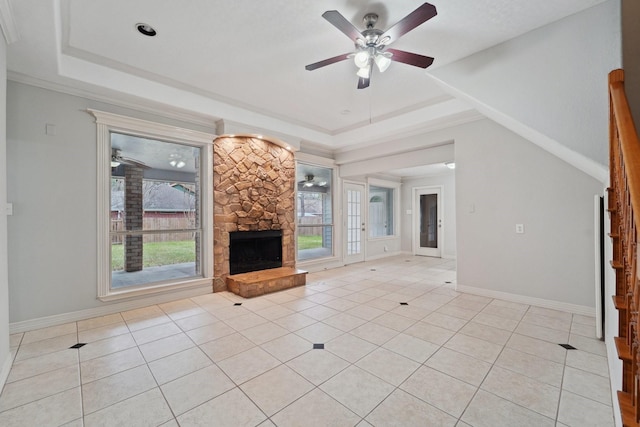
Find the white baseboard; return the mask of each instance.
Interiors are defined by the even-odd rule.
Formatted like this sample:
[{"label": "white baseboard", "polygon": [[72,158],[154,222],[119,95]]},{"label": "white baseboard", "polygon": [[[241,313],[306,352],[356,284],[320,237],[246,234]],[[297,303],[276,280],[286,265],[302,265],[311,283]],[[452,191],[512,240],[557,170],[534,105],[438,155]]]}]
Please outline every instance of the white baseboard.
[{"label": "white baseboard", "polygon": [[[455,253],[453,254],[441,254],[441,259],[452,260],[456,260],[457,258],[456,254]],[[402,251],[394,253],[395,255],[412,256],[419,256],[421,255],[416,255],[411,251]]]},{"label": "white baseboard", "polygon": [[19,333],[86,319],[103,316],[156,304],[207,294],[212,292],[212,288],[211,284],[205,284],[185,290],[156,295],[144,298],[121,302],[108,304],[98,307],[60,314],[11,323],[9,325],[10,334]]},{"label": "white baseboard", "polygon": [[593,317],[595,316],[595,307],[591,307],[562,302],[515,294],[487,289],[456,284],[456,290],[458,291],[481,296],[530,305],[557,310]]},{"label": "white baseboard", "polygon": [[378,255],[372,256],[367,256],[367,257],[365,261],[373,261],[390,257],[401,255],[403,252],[399,251],[396,251],[392,252],[386,252]]},{"label": "white baseboard", "polygon": [[311,272],[318,272],[331,269],[342,267],[345,265],[341,260],[336,257],[327,258],[318,260],[302,261],[298,261],[296,264],[296,268],[302,269]]}]

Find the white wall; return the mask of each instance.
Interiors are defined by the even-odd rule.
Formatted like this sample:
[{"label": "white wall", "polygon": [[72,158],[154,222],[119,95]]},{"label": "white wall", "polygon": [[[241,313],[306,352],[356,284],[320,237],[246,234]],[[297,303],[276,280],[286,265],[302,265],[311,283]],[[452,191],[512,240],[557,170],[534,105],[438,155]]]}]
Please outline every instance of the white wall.
[{"label": "white wall", "polygon": [[407,178],[403,179],[401,210],[402,222],[402,252],[412,252],[413,224],[413,220],[416,213],[412,211],[412,214],[407,214],[407,210],[413,210],[413,189],[417,187],[421,187],[442,186],[443,222],[444,238],[442,252],[442,257],[447,258],[456,258],[456,238],[455,171],[448,171],[446,173],[434,176],[411,178]]},{"label": "white wall", "polygon": [[[8,200],[13,203],[14,213],[8,220],[8,243],[10,319],[11,323],[107,306],[96,298],[96,127],[93,117],[84,110],[92,108],[214,133],[210,130],[78,97],[9,81],[7,93],[7,174]],[[45,124],[55,125],[55,135],[46,135]]]},{"label": "white wall", "polygon": [[[496,112],[494,119],[518,133],[520,128],[507,120],[501,121],[499,117],[510,119],[542,134],[552,141],[602,165],[607,165],[608,114],[607,73],[621,64],[619,0],[611,0],[493,47],[452,64],[433,70],[432,75],[483,105],[483,113]],[[549,141],[533,141],[541,144]]]},{"label": "white wall", "polygon": [[[488,120],[474,124],[476,129],[467,128],[469,132],[455,140],[458,284],[486,292],[501,292],[586,307],[594,307],[594,227],[593,196],[602,193],[601,183],[499,125]],[[516,223],[524,224],[525,234],[515,234]]]},{"label": "white wall", "polygon": [[6,132],[6,46],[4,38],[0,38],[0,178],[0,223],[0,389],[1,389],[8,375],[12,358],[10,355],[9,332],[9,311],[8,268],[8,256],[7,217],[4,210],[7,202],[7,181],[5,178],[7,174],[7,155]]}]

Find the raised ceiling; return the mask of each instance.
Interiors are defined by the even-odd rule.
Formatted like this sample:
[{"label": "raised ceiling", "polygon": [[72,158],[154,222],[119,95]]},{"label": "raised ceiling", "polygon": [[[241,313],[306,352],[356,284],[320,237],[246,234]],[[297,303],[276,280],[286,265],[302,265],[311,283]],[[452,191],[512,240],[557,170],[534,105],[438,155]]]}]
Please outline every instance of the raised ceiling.
[{"label": "raised ceiling", "polygon": [[[174,108],[213,123],[220,118],[286,134],[333,149],[345,149],[404,133],[411,133],[476,117],[477,113],[462,101],[454,99],[435,83],[424,70],[396,62],[383,74],[374,72],[370,89],[358,90],[354,63],[346,61],[309,72],[303,66],[329,57],[353,51],[352,41],[321,17],[323,11],[336,9],[360,29],[364,14],[373,12],[381,16],[376,27],[385,30],[424,2],[413,0],[396,0],[387,3],[351,0],[312,2],[305,1],[205,0],[18,0],[11,3],[19,39],[8,47],[9,78],[15,80],[82,91],[115,100]],[[392,47],[434,57],[433,69],[452,62],[599,3],[604,0],[434,0],[438,15],[401,38]],[[152,38],[142,36],[134,27],[141,22],[154,26],[158,34]]]}]

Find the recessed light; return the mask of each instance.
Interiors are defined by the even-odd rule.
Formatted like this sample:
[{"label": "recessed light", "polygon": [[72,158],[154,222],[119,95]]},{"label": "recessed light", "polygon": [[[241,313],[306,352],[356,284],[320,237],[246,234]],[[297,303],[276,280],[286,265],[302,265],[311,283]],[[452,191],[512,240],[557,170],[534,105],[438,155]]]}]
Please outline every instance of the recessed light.
[{"label": "recessed light", "polygon": [[149,25],[144,23],[137,23],[136,26],[137,30],[142,34],[149,37],[153,37],[157,35],[157,33],[155,29]]},{"label": "recessed light", "polygon": [[341,110],[340,113],[342,115],[347,115],[351,113],[351,110],[347,109],[343,109],[345,110]]}]

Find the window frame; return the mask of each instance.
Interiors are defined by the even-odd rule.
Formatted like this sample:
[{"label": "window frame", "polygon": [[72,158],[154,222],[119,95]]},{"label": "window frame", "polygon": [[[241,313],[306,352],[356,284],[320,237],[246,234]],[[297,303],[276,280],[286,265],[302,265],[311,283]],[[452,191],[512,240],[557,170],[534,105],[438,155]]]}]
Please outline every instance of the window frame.
[{"label": "window frame", "polygon": [[337,178],[336,167],[332,160],[302,153],[297,153],[296,157],[296,172],[299,164],[303,164],[315,167],[327,168],[331,170],[331,192],[330,196],[331,208],[331,215],[332,223],[315,224],[307,227],[331,227],[331,254],[327,256],[301,259],[298,258],[298,231],[299,227],[305,228],[308,226],[301,226],[298,222],[298,204],[297,200],[298,194],[298,190],[296,185],[296,202],[295,217],[296,229],[295,236],[296,248],[295,252],[296,256],[296,262],[302,264],[320,262],[330,259],[335,258],[337,249],[336,241],[339,237],[335,219],[336,205],[336,194],[338,183]]},{"label": "window frame", "polygon": [[[367,237],[367,241],[374,241],[392,239],[396,239],[399,237],[400,223],[400,200],[401,184],[402,183],[377,179],[369,178],[367,182],[367,203],[366,207],[367,211],[367,228],[368,226]],[[371,192],[370,190],[371,186],[389,189],[393,190],[392,205],[392,217],[393,221],[392,228],[392,234],[381,236],[370,236],[371,229],[370,222],[370,204]]]},{"label": "window frame", "polygon": [[[86,110],[95,118],[97,134],[97,161],[96,165],[97,179],[97,298],[103,301],[109,301],[138,296],[158,294],[212,283],[213,277],[213,198],[211,194],[213,181],[212,161],[213,157],[213,141],[216,135],[91,109]],[[201,210],[201,277],[172,280],[157,282],[129,289],[125,288],[111,289],[111,278],[110,198],[111,194],[111,132],[128,134],[133,136],[177,143],[200,148]]]}]

